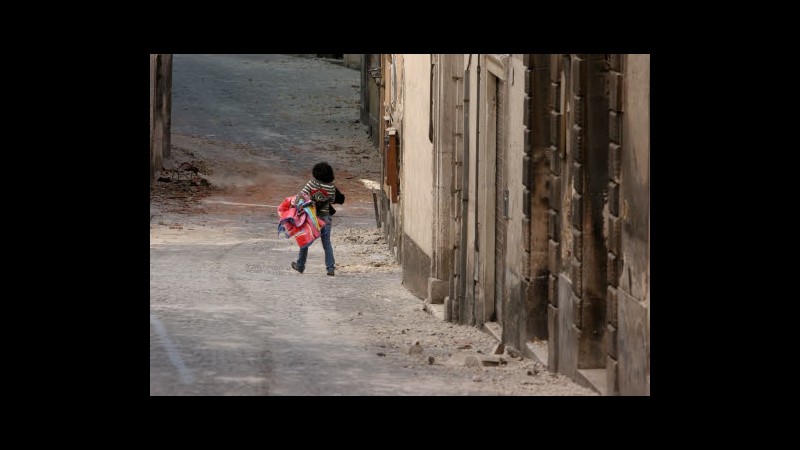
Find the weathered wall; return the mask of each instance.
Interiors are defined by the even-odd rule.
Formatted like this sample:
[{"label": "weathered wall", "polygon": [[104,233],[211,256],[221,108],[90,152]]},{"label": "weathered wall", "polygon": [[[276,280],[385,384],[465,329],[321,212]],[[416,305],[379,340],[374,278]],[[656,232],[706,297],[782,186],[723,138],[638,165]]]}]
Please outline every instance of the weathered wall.
[{"label": "weathered wall", "polygon": [[464,94],[458,91],[458,79],[462,76],[463,66],[461,55],[451,54],[435,55],[434,115],[433,131],[434,145],[433,175],[434,185],[434,216],[436,220],[432,224],[433,242],[433,257],[428,285],[427,299],[432,303],[443,303],[449,291],[453,270],[453,246],[454,226],[452,203],[453,199],[454,177],[456,170],[453,163],[457,142],[458,113],[463,112],[458,106],[462,101],[458,98]]},{"label": "weathered wall", "polygon": [[604,232],[605,218],[605,205],[608,187],[609,110],[606,83],[607,66],[605,55],[580,54],[558,57],[560,65],[560,81],[553,94],[560,97],[558,109],[561,115],[559,151],[563,143],[565,150],[556,162],[561,175],[551,177],[551,184],[560,184],[561,203],[554,219],[557,230],[551,232],[558,237],[553,249],[560,247],[557,260],[552,264],[558,268],[557,303],[559,341],[557,347],[558,371],[574,377],[579,369],[603,369],[606,365],[607,353],[606,330],[607,265],[608,257]]},{"label": "weathered wall", "polygon": [[619,216],[621,223],[621,260],[617,266],[618,282],[618,372],[619,394],[624,395],[644,395],[646,391],[646,378],[648,374],[649,318],[648,310],[649,302],[649,164],[650,142],[649,137],[650,55],[626,55],[622,68],[624,88],[622,101],[623,111],[615,118],[612,114],[609,128],[612,140],[619,140],[621,148],[621,182],[618,187],[619,193],[609,193],[609,198],[619,194]]},{"label": "weathered wall", "polygon": [[366,82],[366,94],[363,99],[366,103],[366,122],[363,124],[369,127],[370,136],[375,147],[383,145],[380,141],[381,113],[381,88],[380,84],[383,80],[381,58],[382,54],[366,54],[364,63],[366,72],[365,80]]},{"label": "weathered wall", "polygon": [[504,342],[518,349],[524,348],[526,329],[525,293],[528,288],[528,277],[529,251],[526,247],[524,234],[528,229],[527,223],[523,228],[523,221],[526,217],[523,202],[530,199],[524,194],[523,173],[528,173],[524,166],[526,161],[524,147],[527,113],[526,89],[527,69],[523,62],[522,55],[512,55],[506,60],[505,75],[506,97],[504,114],[506,185],[508,192],[508,216],[506,220],[505,241],[505,282],[503,287],[505,300],[502,321]]},{"label": "weathered wall", "polygon": [[402,158],[403,176],[401,180],[400,198],[403,220],[402,258],[403,262],[403,284],[416,295],[423,298],[427,297],[427,288],[432,250],[432,234],[431,221],[436,219],[433,215],[433,144],[430,139],[431,97],[431,66],[430,55],[407,54],[403,59],[403,99]]},{"label": "weathered wall", "polygon": [[362,55],[360,54],[343,54],[343,62],[344,66],[350,68],[354,69],[359,70],[361,69],[361,65]]},{"label": "weathered wall", "polygon": [[562,236],[560,230],[566,197],[564,193],[563,172],[563,156],[566,144],[564,122],[564,96],[565,74],[562,66],[564,59],[558,54],[549,55],[549,81],[547,124],[549,131],[547,138],[548,146],[548,157],[550,169],[549,183],[547,231],[548,241],[548,311],[547,315],[548,333],[548,369],[555,372],[560,371],[559,355],[562,348],[560,302],[563,296],[561,292],[564,284],[560,273]]},{"label": "weathered wall", "polygon": [[467,239],[469,219],[469,195],[470,149],[471,133],[470,116],[472,109],[472,103],[470,95],[471,85],[471,62],[473,58],[469,55],[455,55],[460,61],[456,82],[456,96],[458,108],[456,114],[456,134],[453,164],[453,199],[452,203],[453,231],[453,276],[450,283],[449,298],[445,302],[445,318],[458,323],[468,323],[467,293],[471,285],[471,274],[467,265],[468,243]]},{"label": "weathered wall", "polygon": [[550,86],[549,55],[514,55],[510,61],[507,120],[509,211],[507,226],[506,250],[508,254],[506,261],[506,306],[504,310],[503,330],[506,342],[520,349],[525,349],[526,343],[534,338],[547,339],[548,267],[548,193],[550,169],[547,158],[549,147],[548,95]]},{"label": "weathered wall", "polygon": [[582,247],[580,253],[582,268],[580,319],[576,323],[582,334],[579,350],[579,368],[596,369],[606,367],[606,341],[607,246],[603,232],[605,220],[604,211],[608,186],[609,110],[608,97],[606,89],[607,71],[606,57],[602,54],[586,54],[575,57],[574,62],[580,61],[580,76],[585,80],[582,84],[580,100],[581,104],[576,106],[576,121],[584,130],[584,147],[581,160],[576,159],[576,176],[582,176],[582,180],[573,186],[581,191],[583,207],[581,230]]},{"label": "weathered wall", "polygon": [[479,161],[477,155],[478,126],[479,122],[478,117],[479,106],[478,91],[478,67],[481,61],[478,54],[465,55],[465,65],[468,69],[469,74],[468,87],[469,97],[467,126],[468,152],[468,179],[466,183],[466,188],[468,199],[465,215],[461,220],[466,220],[466,244],[463,250],[466,258],[466,269],[464,274],[466,287],[463,307],[461,311],[461,324],[476,325],[476,283],[478,279],[476,267],[478,263],[476,256],[476,228],[478,195],[477,184],[478,165]]},{"label": "weathered wall", "polygon": [[559,280],[557,296],[558,318],[558,372],[574,377],[578,368],[578,342],[580,338],[580,329],[575,326],[576,317],[579,317],[582,267],[578,258],[573,256],[575,250],[581,250],[580,230],[572,228],[574,223],[581,223],[576,216],[582,214],[582,196],[574,189],[575,153],[582,144],[582,131],[575,126],[574,84],[580,84],[571,56],[555,55],[559,59],[560,75],[560,128],[561,136],[559,161],[561,176],[552,182],[561,182],[561,209],[555,219],[555,228],[553,232],[557,237],[559,254],[556,263]]},{"label": "weathered wall", "polygon": [[428,291],[428,273],[431,261],[431,257],[418,246],[414,240],[404,233],[401,238],[402,264],[402,285],[415,295],[421,299],[425,299]]},{"label": "weathered wall", "polygon": [[[648,394],[649,388],[649,55],[463,55],[467,75],[461,79],[462,66],[450,73],[438,73],[446,55],[436,55],[432,82],[430,55],[392,55],[392,78],[386,100],[387,110],[401,137],[401,199],[398,210],[404,285],[418,296],[433,298],[433,281],[440,297],[446,284],[450,303],[446,308],[447,319],[477,326],[494,319],[502,325],[504,343],[521,349],[533,338],[548,340],[548,369],[585,381],[589,369],[606,369],[608,394]],[[495,186],[499,179],[508,194],[506,218]],[[499,272],[495,273],[495,244],[505,249]],[[454,249],[451,260],[436,255]],[[448,283],[439,276],[453,270]],[[503,170],[501,179],[496,178],[497,166]],[[505,165],[494,164],[502,155]],[[456,219],[450,227],[441,222]],[[464,85],[469,99],[463,99]]]},{"label": "weathered wall", "polygon": [[162,168],[162,162],[164,158],[169,158],[170,154],[171,100],[172,54],[150,54],[150,177],[151,187],[155,177]]},{"label": "weathered wall", "polygon": [[154,160],[154,132],[155,128],[154,126],[155,116],[154,112],[155,92],[156,68],[156,55],[151,54],[149,60],[149,100],[150,104],[149,111],[150,133],[149,148],[149,159],[150,181],[151,189],[154,182],[155,169]]},{"label": "weathered wall", "polygon": [[[377,59],[366,54],[362,60],[366,66],[361,71],[367,72],[370,66],[376,66],[375,60],[380,61],[381,73],[381,85],[377,91],[380,98],[379,110],[374,113],[381,118],[377,123],[377,139],[380,143],[378,147],[382,162],[381,171],[381,196],[380,203],[381,231],[388,245],[393,252],[398,262],[402,263],[402,213],[401,204],[392,202],[392,190],[396,188],[389,185],[388,180],[389,163],[387,162],[388,138],[391,133],[387,133],[387,128],[392,128],[396,138],[396,162],[398,179],[402,179],[403,170],[402,165],[402,152],[403,142],[402,138],[403,120],[402,67],[398,67],[402,62],[402,55],[388,54],[381,54]],[[362,87],[362,92],[368,92],[373,83],[371,75],[365,75],[367,87]]]},{"label": "weathered wall", "polygon": [[502,304],[504,284],[504,268],[496,271],[496,262],[504,267],[504,261],[497,262],[495,252],[498,244],[505,247],[504,235],[505,221],[501,219],[499,228],[502,242],[497,242],[498,223],[495,215],[498,203],[496,190],[497,162],[498,152],[505,159],[505,148],[503,143],[498,151],[497,143],[497,116],[502,117],[506,105],[498,99],[498,90],[506,93],[505,77],[506,69],[505,64],[498,64],[494,55],[481,55],[482,71],[479,119],[481,123],[479,139],[478,158],[481,162],[478,166],[478,237],[477,241],[479,265],[478,282],[476,286],[480,301],[476,302],[476,317],[478,324],[494,321],[502,325]]},{"label": "weathered wall", "polygon": [[555,187],[550,184],[550,109],[549,95],[551,90],[550,71],[550,55],[544,54],[528,56],[528,82],[526,102],[529,110],[526,122],[528,129],[523,140],[523,151],[527,157],[523,164],[523,184],[526,188],[523,192],[523,211],[528,204],[528,220],[523,220],[522,231],[525,247],[529,253],[522,258],[528,258],[528,265],[523,271],[529,279],[525,294],[526,335],[519,338],[527,340],[535,338],[545,340],[549,337],[547,324],[549,283],[549,251],[548,222],[550,203],[553,194],[558,195],[560,186]]}]

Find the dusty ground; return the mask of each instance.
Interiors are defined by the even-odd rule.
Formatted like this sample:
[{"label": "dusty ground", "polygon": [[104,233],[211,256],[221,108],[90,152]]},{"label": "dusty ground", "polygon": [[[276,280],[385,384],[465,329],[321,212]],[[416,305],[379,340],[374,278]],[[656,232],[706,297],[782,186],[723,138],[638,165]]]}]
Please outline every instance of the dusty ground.
[{"label": "dusty ground", "polygon": [[[281,55],[175,55],[174,109],[182,112],[173,118],[173,158],[165,162],[165,169],[151,197],[150,268],[150,389],[151,395],[596,395],[566,378],[507,351],[495,356],[496,340],[477,328],[446,323],[423,310],[423,303],[400,285],[400,269],[376,228],[371,193],[362,180],[377,181],[379,159],[358,119],[358,72],[321,61]],[[336,183],[347,196],[346,205],[337,206],[332,237],[337,264],[336,277],[326,277],[321,244],[311,246],[305,274],[299,274],[288,268],[298,252],[294,242],[278,236],[276,206],[285,196],[294,194],[307,179],[314,160],[329,160],[336,171]],[[258,106],[272,94],[266,126]]]}]

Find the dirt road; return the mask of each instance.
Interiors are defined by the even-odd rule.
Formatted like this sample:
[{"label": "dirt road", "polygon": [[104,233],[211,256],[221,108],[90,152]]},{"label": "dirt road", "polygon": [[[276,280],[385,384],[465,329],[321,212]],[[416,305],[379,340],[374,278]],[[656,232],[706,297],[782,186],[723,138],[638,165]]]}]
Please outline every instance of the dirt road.
[{"label": "dirt road", "polygon": [[[400,269],[376,229],[369,181],[379,181],[379,157],[358,120],[359,72],[321,60],[285,55],[174,55],[172,157],[151,196],[150,247],[150,394],[160,395],[596,395],[563,377],[551,374],[531,361],[508,354],[491,356],[497,341],[477,328],[446,323],[423,311],[423,303],[400,285]],[[336,183],[347,196],[346,205],[337,206],[332,235],[337,265],[336,277],[326,277],[321,244],[312,245],[304,275],[289,268],[298,251],[295,242],[278,236],[276,207],[284,197],[295,194],[309,177],[311,165],[322,159],[334,166]]]}]

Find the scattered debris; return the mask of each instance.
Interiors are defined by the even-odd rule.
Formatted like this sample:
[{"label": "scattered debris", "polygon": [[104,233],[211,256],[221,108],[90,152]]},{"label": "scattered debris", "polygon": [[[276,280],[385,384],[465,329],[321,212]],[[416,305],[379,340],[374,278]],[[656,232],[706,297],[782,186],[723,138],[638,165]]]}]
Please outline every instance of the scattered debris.
[{"label": "scattered debris", "polygon": [[178,167],[180,170],[192,172],[196,174],[199,172],[199,168],[191,163],[189,162],[182,162]]},{"label": "scattered debris", "polygon": [[499,356],[495,356],[484,356],[481,361],[483,366],[495,366],[504,365],[508,362],[503,358]]}]

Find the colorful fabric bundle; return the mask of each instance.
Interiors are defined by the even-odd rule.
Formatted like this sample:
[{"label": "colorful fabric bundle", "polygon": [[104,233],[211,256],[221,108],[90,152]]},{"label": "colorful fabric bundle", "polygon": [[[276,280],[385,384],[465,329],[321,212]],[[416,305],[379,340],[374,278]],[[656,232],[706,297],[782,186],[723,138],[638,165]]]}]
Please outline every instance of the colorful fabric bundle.
[{"label": "colorful fabric bundle", "polygon": [[321,234],[320,230],[326,223],[317,217],[313,201],[303,198],[299,206],[295,204],[298,197],[286,197],[284,201],[278,206],[278,212],[280,219],[278,226],[278,231],[279,237],[282,231],[284,236],[288,238],[294,237],[296,242],[300,248],[305,248],[312,244]]}]

